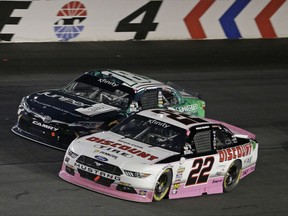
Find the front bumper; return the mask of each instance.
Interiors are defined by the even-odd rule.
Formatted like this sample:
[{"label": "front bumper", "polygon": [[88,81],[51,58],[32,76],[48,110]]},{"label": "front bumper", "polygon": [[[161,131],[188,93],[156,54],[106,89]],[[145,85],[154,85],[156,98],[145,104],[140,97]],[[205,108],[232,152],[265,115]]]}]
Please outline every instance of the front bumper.
[{"label": "front bumper", "polygon": [[68,128],[62,128],[61,126],[57,126],[57,131],[49,130],[48,128],[44,128],[39,126],[32,123],[35,119],[32,117],[28,115],[20,115],[18,119],[17,124],[10,130],[16,134],[20,136],[38,143],[51,147],[61,150],[66,150],[70,143],[76,138],[77,138],[76,134]]},{"label": "front bumper", "polygon": [[107,195],[117,198],[118,198],[131,201],[140,202],[152,202],[153,198],[153,191],[144,190],[140,189],[128,188],[124,186],[118,182],[118,183],[115,182],[108,185],[101,184],[97,183],[91,179],[81,177],[80,173],[69,167],[64,163],[62,165],[61,171],[59,172],[59,176],[63,179],[69,182],[87,189]]}]

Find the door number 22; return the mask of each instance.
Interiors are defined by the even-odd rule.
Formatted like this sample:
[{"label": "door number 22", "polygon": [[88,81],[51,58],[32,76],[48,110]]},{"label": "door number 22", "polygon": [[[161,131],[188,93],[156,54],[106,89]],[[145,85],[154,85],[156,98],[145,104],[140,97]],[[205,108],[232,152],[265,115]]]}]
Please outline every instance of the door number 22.
[{"label": "door number 22", "polygon": [[198,158],[193,161],[192,169],[189,174],[188,179],[186,183],[186,186],[189,186],[197,184],[206,183],[210,174],[210,172],[214,163],[214,157],[207,157],[204,159],[202,158]]}]

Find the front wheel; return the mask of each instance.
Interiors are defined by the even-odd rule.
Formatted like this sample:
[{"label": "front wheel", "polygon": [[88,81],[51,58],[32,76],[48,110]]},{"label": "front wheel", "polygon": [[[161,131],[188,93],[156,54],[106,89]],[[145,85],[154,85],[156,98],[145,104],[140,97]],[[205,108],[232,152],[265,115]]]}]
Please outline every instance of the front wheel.
[{"label": "front wheel", "polygon": [[241,161],[237,160],[230,165],[230,166],[224,177],[223,188],[224,192],[230,192],[236,187],[239,182],[242,170],[242,168]]},{"label": "front wheel", "polygon": [[170,169],[166,169],[161,175],[157,181],[154,191],[154,193],[153,197],[155,201],[161,201],[167,194],[169,190],[172,180],[172,171]]}]

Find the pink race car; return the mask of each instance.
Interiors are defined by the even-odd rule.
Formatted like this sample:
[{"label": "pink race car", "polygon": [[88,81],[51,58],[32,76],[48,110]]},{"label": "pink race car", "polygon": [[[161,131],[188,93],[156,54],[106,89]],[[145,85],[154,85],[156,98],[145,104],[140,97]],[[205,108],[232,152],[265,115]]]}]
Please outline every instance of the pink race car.
[{"label": "pink race car", "polygon": [[237,127],[219,121],[187,115],[176,111],[157,109],[152,109],[139,112],[129,117],[109,131],[96,133],[82,137],[73,141],[67,150],[61,170],[59,174],[62,179],[72,183],[94,191],[115,197],[133,201],[142,202],[160,201],[165,197],[172,199],[197,196],[204,194],[213,194],[233,191],[241,179],[255,170],[258,153],[258,144],[253,134]]}]

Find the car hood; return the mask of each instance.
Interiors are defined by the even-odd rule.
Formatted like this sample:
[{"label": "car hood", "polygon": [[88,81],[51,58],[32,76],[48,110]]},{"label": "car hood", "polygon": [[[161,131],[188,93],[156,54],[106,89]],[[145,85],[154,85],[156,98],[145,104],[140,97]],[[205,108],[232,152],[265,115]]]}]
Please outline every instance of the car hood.
[{"label": "car hood", "polygon": [[27,97],[26,102],[30,110],[35,113],[41,116],[48,116],[53,119],[60,121],[67,122],[83,121],[104,120],[108,116],[110,117],[119,113],[120,109],[106,104],[101,103],[97,103],[93,101],[80,97],[70,94],[64,92],[60,90],[51,90],[38,92],[32,94]]},{"label": "car hood", "polygon": [[100,161],[106,161],[111,164],[115,165],[122,168],[128,165],[143,164],[154,164],[161,160],[171,156],[179,154],[179,153],[156,147],[121,136],[110,131],[105,132],[101,132],[82,137],[72,142],[69,148],[79,156],[82,155],[90,157]]}]

